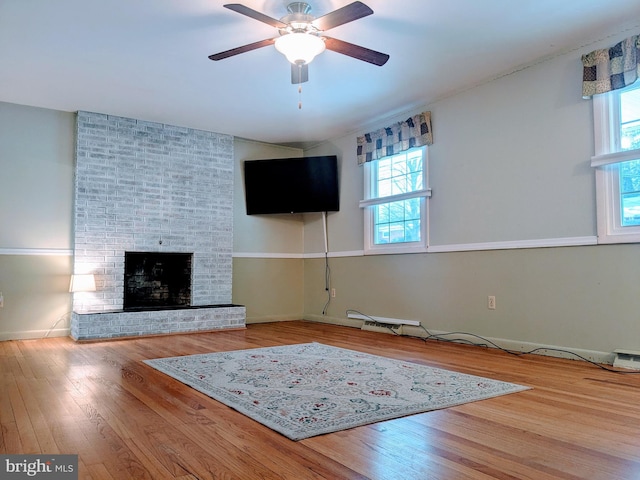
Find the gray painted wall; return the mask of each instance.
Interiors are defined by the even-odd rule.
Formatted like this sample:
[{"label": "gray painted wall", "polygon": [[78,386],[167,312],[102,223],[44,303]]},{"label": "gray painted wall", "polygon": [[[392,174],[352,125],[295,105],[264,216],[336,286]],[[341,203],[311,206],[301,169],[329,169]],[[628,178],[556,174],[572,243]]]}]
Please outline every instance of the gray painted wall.
[{"label": "gray painted wall", "polygon": [[74,138],[75,118],[73,114],[0,102],[0,223],[0,289],[4,297],[4,307],[0,309],[0,340],[37,337],[68,332],[68,315],[71,309],[71,297],[68,292],[71,267]]},{"label": "gray painted wall", "polygon": [[[369,315],[420,320],[425,328],[444,332],[461,331],[504,340],[503,344],[525,349],[540,345],[567,347],[602,360],[615,348],[640,349],[639,295],[640,245],[583,245],[596,243],[595,174],[589,162],[594,148],[591,100],[581,99],[582,53],[613,44],[629,35],[624,33],[541,62],[416,109],[433,112],[434,145],[429,147],[430,183],[434,193],[429,206],[430,254],[363,256],[363,212],[357,205],[363,194],[363,170],[356,165],[356,135],[408,118],[410,114],[373,123],[368,129],[330,140],[306,153],[312,155],[336,153],[341,157],[342,199],[340,212],[327,215],[333,286],[337,290],[327,316],[319,315],[326,300],[323,260],[312,258],[323,251],[322,223],[317,219],[305,223],[305,315],[312,320],[346,323],[346,309],[358,309]],[[497,310],[487,310],[487,295],[496,295]],[[541,245],[570,245],[565,247],[527,248]]]}]

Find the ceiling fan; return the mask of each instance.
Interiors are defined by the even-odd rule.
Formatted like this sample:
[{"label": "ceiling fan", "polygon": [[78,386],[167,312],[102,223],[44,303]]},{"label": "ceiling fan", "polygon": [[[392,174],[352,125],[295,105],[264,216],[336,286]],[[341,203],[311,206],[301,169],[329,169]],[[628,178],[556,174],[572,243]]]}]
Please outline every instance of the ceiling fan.
[{"label": "ceiling fan", "polygon": [[279,19],[275,19],[241,4],[225,4],[224,7],[231,10],[267,24],[277,29],[279,36],[252,43],[211,55],[207,58],[215,61],[222,60],[243,53],[274,44],[277,50],[285,55],[291,64],[291,83],[298,84],[308,81],[308,65],[314,57],[326,49],[379,66],[383,65],[389,60],[389,55],[324,35],[325,31],[372,14],[374,11],[360,1],[357,1],[317,18],[310,14],[311,8],[307,2],[292,2],[287,7],[288,14]]}]

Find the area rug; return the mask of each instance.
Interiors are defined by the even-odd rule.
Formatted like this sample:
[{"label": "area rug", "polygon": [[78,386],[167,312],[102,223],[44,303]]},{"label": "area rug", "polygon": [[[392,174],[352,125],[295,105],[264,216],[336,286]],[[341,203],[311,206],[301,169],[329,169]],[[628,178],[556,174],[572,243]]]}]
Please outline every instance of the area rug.
[{"label": "area rug", "polygon": [[293,440],[297,440],[403,416],[444,408],[524,390],[528,387],[330,346],[314,342],[310,343],[146,360],[145,363],[244,414]]}]

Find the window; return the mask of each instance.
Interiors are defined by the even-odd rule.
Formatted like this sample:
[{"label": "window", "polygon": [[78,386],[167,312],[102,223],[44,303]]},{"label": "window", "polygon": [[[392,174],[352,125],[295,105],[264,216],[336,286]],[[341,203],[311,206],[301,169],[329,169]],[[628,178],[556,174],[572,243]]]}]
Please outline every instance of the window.
[{"label": "window", "polygon": [[421,147],[369,162],[365,166],[365,199],[359,205],[364,208],[365,222],[365,254],[425,252],[427,245],[427,200],[430,195],[430,190],[427,186],[427,147]]},{"label": "window", "polygon": [[596,154],[592,159],[592,165],[596,167],[596,178],[598,239],[599,243],[615,243],[640,242],[640,81],[631,86],[594,97],[594,107]]}]

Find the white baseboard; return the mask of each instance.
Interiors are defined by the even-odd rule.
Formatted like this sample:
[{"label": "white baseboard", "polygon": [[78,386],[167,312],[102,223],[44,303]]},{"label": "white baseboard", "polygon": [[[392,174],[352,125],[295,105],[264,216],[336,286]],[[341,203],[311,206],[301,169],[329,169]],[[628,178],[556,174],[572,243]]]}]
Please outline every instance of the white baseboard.
[{"label": "white baseboard", "polygon": [[246,317],[245,323],[250,324],[267,323],[300,320],[303,316],[301,313],[300,314],[286,315],[270,315],[260,316]]},{"label": "white baseboard", "polygon": [[334,325],[352,327],[360,329],[364,321],[357,319],[352,319],[341,317],[335,317],[323,315],[311,314],[307,314],[302,318],[305,320],[311,321],[319,323],[325,323]]},{"label": "white baseboard", "polygon": [[19,340],[26,340],[47,338],[60,337],[65,337],[70,335],[70,328],[59,328],[61,329],[45,330],[19,331],[17,332],[0,332],[0,341]]},{"label": "white baseboard", "polygon": [[[540,349],[532,354],[576,360],[585,359],[595,363],[612,365],[615,355],[611,353],[553,345],[549,345],[492,337],[483,337],[487,340],[503,349],[515,352],[529,352],[536,349]],[[317,315],[304,315],[305,320],[329,324],[361,328],[363,320]],[[455,339],[470,344],[484,344],[483,340],[471,334],[462,334],[448,335],[453,332],[434,330],[425,327],[431,335],[440,336],[449,340]],[[403,335],[415,337],[424,338],[428,336],[427,331],[418,326],[403,325]],[[498,348],[493,345],[487,344],[488,348]]]}]

